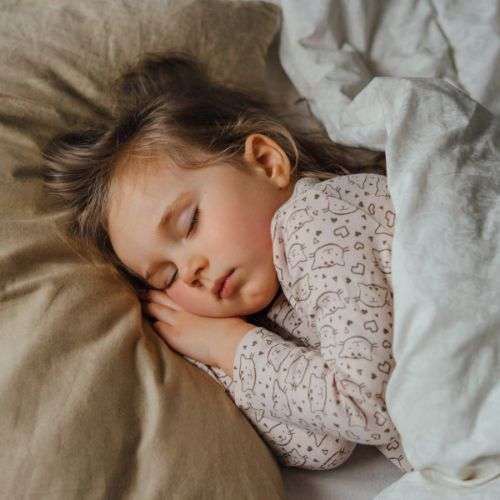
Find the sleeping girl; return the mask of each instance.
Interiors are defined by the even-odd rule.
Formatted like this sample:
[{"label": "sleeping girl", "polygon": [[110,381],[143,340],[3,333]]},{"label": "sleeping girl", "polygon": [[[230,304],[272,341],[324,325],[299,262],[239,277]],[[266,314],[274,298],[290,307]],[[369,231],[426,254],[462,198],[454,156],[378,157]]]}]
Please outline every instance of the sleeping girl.
[{"label": "sleeping girl", "polygon": [[392,354],[393,300],[391,280],[391,249],[395,220],[386,180],[383,153],[333,144],[322,131],[302,129],[262,97],[211,82],[202,64],[181,52],[149,56],[123,74],[115,87],[117,98],[112,120],[106,126],[54,138],[44,150],[46,187],[65,202],[71,214],[70,235],[91,244],[128,279],[141,299],[144,313],[152,319],[155,332],[172,348],[220,382],[284,465],[312,469],[333,469],[347,461],[357,443],[375,446],[403,472],[414,470],[406,459],[400,438],[385,405],[385,389],[395,364]]}]

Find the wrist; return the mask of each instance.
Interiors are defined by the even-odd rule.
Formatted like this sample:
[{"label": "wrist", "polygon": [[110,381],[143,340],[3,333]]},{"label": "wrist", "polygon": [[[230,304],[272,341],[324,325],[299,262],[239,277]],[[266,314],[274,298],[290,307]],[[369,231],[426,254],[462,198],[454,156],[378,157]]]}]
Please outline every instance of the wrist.
[{"label": "wrist", "polygon": [[224,340],[216,355],[216,361],[215,365],[226,373],[226,375],[232,378],[233,372],[234,361],[237,349],[244,336],[250,331],[255,328],[255,326],[239,318],[233,325],[231,325],[230,331],[224,335]]}]

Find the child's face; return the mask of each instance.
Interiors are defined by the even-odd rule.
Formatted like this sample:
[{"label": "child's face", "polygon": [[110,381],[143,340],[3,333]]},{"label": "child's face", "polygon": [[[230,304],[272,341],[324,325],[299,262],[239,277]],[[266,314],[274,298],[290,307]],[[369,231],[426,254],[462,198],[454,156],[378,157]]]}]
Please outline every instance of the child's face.
[{"label": "child's face", "polygon": [[[271,220],[275,212],[290,196],[294,186],[290,184],[281,189],[276,185],[277,175],[271,179],[262,169],[248,168],[245,172],[228,165],[220,165],[195,169],[181,169],[168,165],[159,158],[151,165],[140,165],[135,171],[127,168],[117,177],[109,213],[109,234],[116,254],[127,267],[144,278],[147,270],[151,272],[148,282],[153,288],[164,289],[178,271],[166,294],[187,311],[204,316],[218,317],[245,316],[261,310],[269,304],[280,287],[272,259]],[[234,268],[231,280],[233,293],[224,299],[213,292],[214,283]],[[180,203],[169,221],[158,227],[165,209],[179,198]],[[190,229],[196,209],[198,209],[198,222]]]}]

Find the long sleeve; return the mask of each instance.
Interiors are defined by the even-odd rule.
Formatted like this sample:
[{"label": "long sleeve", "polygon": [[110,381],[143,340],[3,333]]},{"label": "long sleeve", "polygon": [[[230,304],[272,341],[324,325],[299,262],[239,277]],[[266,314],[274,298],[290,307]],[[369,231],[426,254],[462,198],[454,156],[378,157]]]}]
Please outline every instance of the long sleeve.
[{"label": "long sleeve", "polygon": [[389,416],[384,399],[386,384],[395,363],[391,354],[392,338],[392,291],[390,271],[392,232],[394,213],[387,192],[385,176],[358,174],[338,177],[322,182],[304,179],[296,195],[275,214],[272,227],[275,264],[284,294],[296,313],[317,336],[320,345],[316,348],[305,347],[263,328],[255,328],[246,335],[238,347],[234,365],[235,399],[237,406],[251,408],[278,422],[315,433],[323,433],[334,437],[338,447],[329,451],[352,450],[351,442],[376,445],[395,465],[406,471],[412,468],[404,456],[399,435]]},{"label": "long sleeve", "polygon": [[[197,366],[224,387],[227,393],[237,405],[262,438],[273,451],[280,465],[313,470],[327,470],[336,468],[345,462],[351,455],[356,445],[340,437],[339,433],[331,433],[315,430],[309,430],[304,426],[300,426],[272,417],[263,409],[255,408],[247,400],[238,398],[238,384],[242,379],[235,381],[222,370],[215,367],[210,367],[191,358],[185,356],[186,359]],[[285,325],[290,327],[294,320],[294,313],[283,294],[275,302],[270,312],[275,318],[285,311]],[[304,340],[307,344],[308,332],[303,332],[304,338],[292,340],[300,346]],[[288,337],[290,334],[276,324],[276,330],[280,331],[281,335]],[[295,333],[299,332],[301,324],[295,322]]]},{"label": "long sleeve", "polygon": [[[227,393],[239,407],[259,434],[273,451],[281,465],[313,470],[328,470],[336,468],[346,461],[355,449],[355,443],[342,438],[339,433],[326,432],[313,426],[309,430],[306,422],[301,426],[272,417],[265,409],[254,408],[248,400],[238,397],[241,391],[238,387],[242,381],[241,376],[234,380],[217,367],[210,367],[191,358],[183,356],[189,361],[197,366],[224,387]],[[272,332],[277,334],[283,339],[289,339],[297,346],[318,348],[320,344],[318,339],[314,332],[310,330],[290,305],[283,293],[279,293],[268,312],[267,317],[272,327]],[[271,330],[260,329],[257,326],[255,330],[271,333]]]}]

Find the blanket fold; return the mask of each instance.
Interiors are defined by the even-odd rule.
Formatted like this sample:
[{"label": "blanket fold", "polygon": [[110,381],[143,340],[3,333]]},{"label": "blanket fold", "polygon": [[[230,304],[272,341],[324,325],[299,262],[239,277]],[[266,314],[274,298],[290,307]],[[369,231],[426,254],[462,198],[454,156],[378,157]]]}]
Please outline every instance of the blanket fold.
[{"label": "blanket fold", "polygon": [[[411,499],[500,498],[500,306],[500,167],[500,120],[456,86],[441,78],[412,78],[376,77],[364,83],[359,81],[360,92],[345,100],[345,77],[335,80],[335,67],[321,75],[301,71],[301,64],[287,67],[299,90],[311,99],[312,109],[325,126],[332,140],[351,145],[359,145],[386,152],[389,187],[396,213],[392,260],[395,317],[393,350],[397,365],[387,387],[386,398],[389,411],[401,435],[407,457],[415,469],[378,495],[376,500]],[[319,62],[316,58],[303,66],[311,69]],[[307,51],[300,56],[307,58]]]},{"label": "blanket fold", "polygon": [[[489,92],[488,85],[497,88],[496,38],[492,25],[491,2],[446,2],[435,9],[427,3],[387,2],[376,27],[371,4],[361,1],[319,0],[304,11],[297,0],[281,0],[283,16],[280,50],[282,67],[334,142],[386,152],[389,189],[396,212],[392,257],[395,314],[393,348],[396,366],[386,389],[387,408],[400,433],[408,460],[416,468],[376,496],[376,500],[500,499],[500,119],[490,111],[498,109],[497,91]],[[482,34],[487,34],[488,46],[478,52]],[[482,57],[466,57],[473,48]]]},{"label": "blanket fold", "polygon": [[392,253],[392,269],[394,292],[394,356],[397,364],[387,387],[386,398],[389,411],[401,435],[405,452],[416,471],[406,475],[378,496],[377,500],[453,498],[500,498],[500,308],[497,301],[500,296],[500,134],[500,120],[456,87],[441,79],[377,77],[373,79],[340,113],[328,108],[328,102],[318,102],[324,112],[333,116],[344,141],[386,151],[389,189],[397,213]]}]

